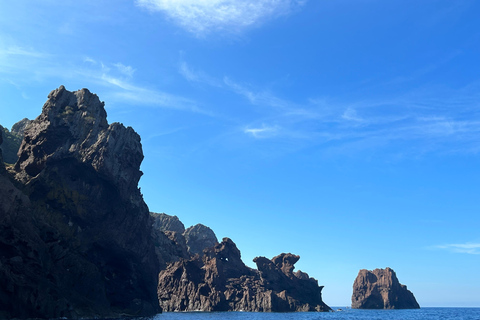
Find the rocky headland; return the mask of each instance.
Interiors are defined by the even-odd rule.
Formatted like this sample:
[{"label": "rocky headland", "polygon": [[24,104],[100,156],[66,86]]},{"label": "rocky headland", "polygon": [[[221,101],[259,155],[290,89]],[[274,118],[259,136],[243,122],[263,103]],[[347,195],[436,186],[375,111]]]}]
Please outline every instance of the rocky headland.
[{"label": "rocky headland", "polygon": [[181,259],[160,272],[158,287],[158,296],[160,304],[165,311],[244,311],[267,312],[320,311],[328,311],[332,310],[322,301],[321,291],[323,287],[319,286],[317,281],[301,271],[293,273],[294,265],[299,259],[299,255],[283,254],[275,257],[271,260],[264,257],[258,257],[253,260],[257,265],[257,270],[249,268],[242,262],[240,252],[233,241],[225,237],[222,242],[204,250],[202,255],[197,254],[189,259]]},{"label": "rocky headland", "polygon": [[69,93],[63,86],[50,93],[40,116],[26,126],[16,165],[7,172],[3,167],[0,179],[0,249],[0,318],[32,318],[140,316],[152,315],[161,311],[156,296],[156,282],[159,266],[151,236],[152,224],[148,209],[137,186],[142,173],[139,169],[143,156],[139,135],[118,123],[108,124],[103,102],[86,89]]},{"label": "rocky headland", "polygon": [[[186,229],[178,217],[150,212],[138,187],[143,153],[139,135],[131,128],[118,123],[108,124],[103,101],[86,89],[70,92],[62,86],[50,93],[40,115],[33,121],[25,119],[14,125],[11,131],[0,129],[0,181],[0,318],[107,318],[133,316],[152,316],[162,311],[161,305],[166,311],[202,310],[207,311],[327,311],[331,309],[321,300],[322,288],[315,279],[300,271],[293,273],[294,266],[300,257],[290,254],[282,254],[271,259],[256,257],[257,270],[246,267],[235,244],[226,237],[220,244],[211,228],[198,224]],[[16,164],[5,166],[5,150],[14,151],[9,160]]]},{"label": "rocky headland", "polygon": [[420,308],[412,292],[407,289],[407,286],[401,285],[393,269],[387,267],[386,269],[376,269],[371,271],[363,269],[359,271],[358,275],[353,285],[352,308],[361,309],[416,309]]}]

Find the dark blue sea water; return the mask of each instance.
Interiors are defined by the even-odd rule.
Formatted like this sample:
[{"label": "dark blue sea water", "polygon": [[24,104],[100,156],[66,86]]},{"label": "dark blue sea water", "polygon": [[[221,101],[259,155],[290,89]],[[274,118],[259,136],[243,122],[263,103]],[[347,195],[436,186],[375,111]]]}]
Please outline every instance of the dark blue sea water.
[{"label": "dark blue sea water", "polygon": [[425,319],[438,320],[448,319],[465,320],[480,320],[480,308],[423,308],[412,310],[367,310],[347,309],[342,311],[323,313],[261,313],[239,312],[229,312],[207,313],[201,312],[179,313],[164,313],[151,318],[143,318],[143,320],[192,320],[196,319],[203,320],[219,320],[223,319],[232,320],[326,320],[342,319],[353,320],[406,320],[410,319],[415,320]]}]

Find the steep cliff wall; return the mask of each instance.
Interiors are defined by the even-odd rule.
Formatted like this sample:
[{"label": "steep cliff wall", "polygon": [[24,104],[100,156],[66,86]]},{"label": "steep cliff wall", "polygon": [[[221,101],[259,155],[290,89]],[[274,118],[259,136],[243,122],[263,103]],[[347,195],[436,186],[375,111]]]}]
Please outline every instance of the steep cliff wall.
[{"label": "steep cliff wall", "polygon": [[160,312],[156,295],[156,286],[159,267],[152,239],[152,221],[137,185],[142,174],[139,169],[143,156],[140,138],[133,130],[118,123],[108,124],[103,102],[86,89],[69,93],[63,86],[50,93],[41,113],[26,129],[19,153],[19,159],[15,165],[14,179],[2,176],[0,194],[3,200],[0,215],[1,227],[11,232],[0,232],[0,246],[4,247],[0,268],[5,285],[0,288],[0,305],[7,306],[2,317],[100,317],[126,315],[148,316]]},{"label": "steep cliff wall", "polygon": [[271,260],[261,257],[255,258],[258,270],[249,268],[242,262],[240,252],[230,239],[224,238],[222,242],[212,248],[204,250],[203,256],[196,255],[189,259],[182,259],[171,265],[159,274],[158,294],[160,305],[167,311],[247,311],[270,312],[313,311],[328,311],[331,309],[322,301],[321,292],[323,287],[319,287],[317,281],[302,272],[293,273],[294,263],[298,261],[299,256],[288,254],[279,255]]}]

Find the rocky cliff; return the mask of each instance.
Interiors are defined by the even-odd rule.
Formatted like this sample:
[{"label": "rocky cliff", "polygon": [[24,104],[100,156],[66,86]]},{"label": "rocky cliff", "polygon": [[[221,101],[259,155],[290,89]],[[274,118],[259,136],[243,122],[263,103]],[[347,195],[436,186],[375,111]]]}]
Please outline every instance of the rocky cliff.
[{"label": "rocky cliff", "polygon": [[178,261],[181,259],[188,259],[193,255],[201,253],[204,249],[212,247],[218,243],[215,233],[210,228],[200,224],[185,229],[184,225],[177,216],[171,216],[164,213],[154,213],[150,213],[153,219],[153,237],[155,241],[156,252],[162,271],[170,263]]},{"label": "rocky cliff", "polygon": [[168,311],[248,311],[271,312],[308,311],[327,311],[331,309],[322,301],[321,292],[323,287],[319,287],[317,281],[301,271],[293,273],[294,265],[300,257],[290,254],[282,254],[270,260],[264,257],[259,257],[254,260],[257,265],[258,270],[249,268],[242,262],[240,252],[231,239],[224,238],[222,242],[209,249],[205,249],[202,256],[196,255],[189,259],[182,259],[170,265],[159,274],[158,295],[161,307]]},{"label": "rocky cliff", "polygon": [[0,176],[0,287],[0,318],[116,317],[121,316],[148,316],[160,312],[156,295],[156,285],[159,266],[152,238],[152,221],[137,185],[142,174],[139,169],[143,156],[140,138],[133,130],[118,123],[108,124],[103,102],[86,89],[69,93],[63,86],[50,93],[41,113],[26,129],[14,170]]},{"label": "rocky cliff", "polygon": [[25,128],[32,122],[26,118],[13,125],[12,129],[10,131],[2,126],[0,124],[0,131],[2,131],[4,137],[3,142],[0,146],[0,148],[3,152],[3,157],[5,162],[9,164],[14,164],[18,159],[17,153],[22,141]]},{"label": "rocky cliff", "polygon": [[202,224],[197,224],[192,226],[185,230],[183,234],[185,238],[186,243],[188,251],[191,255],[201,254],[205,248],[210,248],[218,244],[217,238],[214,232],[208,227]]},{"label": "rocky cliff", "polygon": [[405,285],[400,284],[394,271],[390,268],[384,269],[376,269],[372,271],[361,269],[355,281],[353,287],[352,304],[352,308],[361,309],[415,309],[420,308],[412,292],[408,290]]}]

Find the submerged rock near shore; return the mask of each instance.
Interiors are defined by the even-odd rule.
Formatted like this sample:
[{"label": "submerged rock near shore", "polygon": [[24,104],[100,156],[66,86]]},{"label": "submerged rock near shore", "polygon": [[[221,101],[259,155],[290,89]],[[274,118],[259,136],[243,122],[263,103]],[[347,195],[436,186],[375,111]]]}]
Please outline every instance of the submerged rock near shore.
[{"label": "submerged rock near shore", "polygon": [[293,273],[294,265],[298,260],[299,256],[288,254],[282,254],[270,260],[264,257],[257,257],[254,261],[257,265],[258,270],[249,268],[242,262],[240,252],[233,241],[228,238],[224,238],[221,243],[203,251],[203,255],[196,255],[189,259],[182,259],[170,265],[159,274],[158,295],[160,304],[165,311],[245,311],[268,312],[319,311],[328,311],[332,310],[322,301],[321,291],[323,287],[319,286],[317,281],[301,271]]},{"label": "submerged rock near shore", "polygon": [[400,284],[394,271],[390,268],[384,269],[376,269],[372,271],[361,269],[355,281],[353,287],[352,304],[352,308],[361,309],[416,309],[420,308],[412,292],[407,289],[407,286]]},{"label": "submerged rock near shore", "polygon": [[137,185],[142,174],[139,169],[143,156],[140,138],[134,130],[119,123],[108,124],[103,101],[86,89],[70,92],[62,86],[50,93],[40,116],[23,126],[24,135],[15,167],[1,173],[0,178],[0,295],[0,318],[30,318],[148,316],[161,312],[156,295],[156,284],[159,267],[152,238],[152,223],[149,212]]}]

